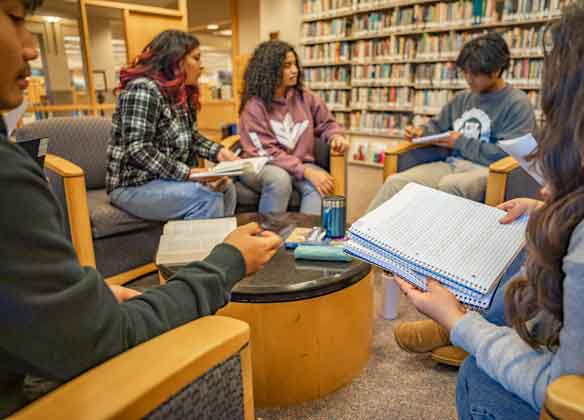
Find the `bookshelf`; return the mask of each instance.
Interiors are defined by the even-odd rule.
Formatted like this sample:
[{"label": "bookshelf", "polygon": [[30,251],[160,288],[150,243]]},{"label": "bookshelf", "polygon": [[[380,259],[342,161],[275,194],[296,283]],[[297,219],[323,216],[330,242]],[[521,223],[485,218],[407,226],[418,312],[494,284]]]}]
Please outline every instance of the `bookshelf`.
[{"label": "bookshelf", "polygon": [[[540,103],[540,82],[543,60],[542,48],[545,25],[560,15],[562,7],[568,0],[303,0],[302,39],[301,61],[305,70],[306,86],[319,94],[331,108],[335,117],[346,129],[352,144],[350,162],[378,167],[382,164],[377,157],[380,145],[402,136],[404,127],[413,121],[420,124],[436,114],[457,92],[466,88],[466,84],[454,63],[459,51],[467,41],[490,30],[496,30],[504,36],[511,50],[511,65],[505,76],[506,81],[525,92],[536,109],[536,117],[541,118]],[[357,155],[365,160],[352,158]]]}]

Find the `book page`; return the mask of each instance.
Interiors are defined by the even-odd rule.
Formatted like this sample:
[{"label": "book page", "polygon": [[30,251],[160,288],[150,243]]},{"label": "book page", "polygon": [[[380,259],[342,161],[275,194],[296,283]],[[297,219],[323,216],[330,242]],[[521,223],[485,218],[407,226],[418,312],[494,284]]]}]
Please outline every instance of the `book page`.
[{"label": "book page", "polygon": [[545,184],[544,183],[541,172],[534,161],[527,161],[526,157],[537,148],[537,143],[532,134],[529,134],[518,138],[507,140],[502,140],[497,143],[504,151],[515,159],[523,169],[541,185]]},{"label": "book page", "polygon": [[156,259],[157,265],[182,265],[201,260],[208,256],[212,249],[223,241],[227,235],[237,227],[236,219],[232,217],[226,218],[202,220],[174,221],[168,222],[164,227],[163,235],[161,237]]},{"label": "book page", "polygon": [[491,289],[523,246],[526,217],[504,226],[498,222],[506,213],[502,210],[413,183],[410,183],[391,199],[356,222],[350,229],[351,233],[364,238],[385,250],[390,251],[398,257],[418,266],[428,274],[436,272],[453,279],[466,287],[484,294]]},{"label": "book page", "polygon": [[236,217],[229,217],[227,218],[223,218],[199,220],[184,220],[170,221],[165,224],[163,230],[164,235],[175,235],[189,236],[194,235],[198,236],[205,235],[215,235],[219,237],[223,240],[229,233],[237,228]]}]

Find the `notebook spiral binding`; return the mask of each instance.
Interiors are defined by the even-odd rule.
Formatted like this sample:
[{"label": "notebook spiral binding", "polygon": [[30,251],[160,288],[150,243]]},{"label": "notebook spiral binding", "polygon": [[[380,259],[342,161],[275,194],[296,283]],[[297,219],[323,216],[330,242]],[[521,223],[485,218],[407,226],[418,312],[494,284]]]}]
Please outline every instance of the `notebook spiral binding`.
[{"label": "notebook spiral binding", "polygon": [[364,239],[374,244],[382,249],[390,249],[392,253],[398,256],[402,259],[406,259],[411,261],[420,269],[428,271],[428,275],[431,276],[439,275],[443,280],[454,280],[462,286],[476,293],[483,294],[487,293],[489,290],[480,284],[469,279],[465,279],[456,274],[449,271],[442,270],[433,265],[414,257],[409,256],[399,251],[385,243],[378,241],[367,232],[364,232],[360,229],[352,227],[349,232],[360,236]]}]

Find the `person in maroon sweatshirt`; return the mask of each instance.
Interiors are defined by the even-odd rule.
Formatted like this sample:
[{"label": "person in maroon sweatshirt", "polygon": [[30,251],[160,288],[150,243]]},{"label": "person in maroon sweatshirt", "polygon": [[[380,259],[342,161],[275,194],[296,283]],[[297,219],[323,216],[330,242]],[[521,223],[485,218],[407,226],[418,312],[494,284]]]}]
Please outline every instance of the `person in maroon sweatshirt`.
[{"label": "person in maroon sweatshirt", "polygon": [[321,214],[321,197],[333,193],[333,180],[330,174],[315,164],[315,139],[321,137],[330,144],[333,151],[343,153],[348,149],[348,142],[342,134],[344,130],[336,121],[320,97],[302,87],[302,72],[297,54],[292,46],[282,41],[272,40],[261,44],[256,48],[245,72],[245,88],[240,109],[240,121],[241,143],[245,156],[267,156],[271,160],[258,175],[247,175],[241,178],[243,183],[261,194],[259,209],[261,213],[286,211],[293,189],[297,189],[302,195],[301,212],[311,214]]}]

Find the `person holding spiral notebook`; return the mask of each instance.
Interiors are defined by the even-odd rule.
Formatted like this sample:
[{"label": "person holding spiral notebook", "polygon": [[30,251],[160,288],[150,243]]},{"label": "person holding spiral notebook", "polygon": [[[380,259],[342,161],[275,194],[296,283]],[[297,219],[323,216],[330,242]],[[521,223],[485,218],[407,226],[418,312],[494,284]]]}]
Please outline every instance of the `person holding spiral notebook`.
[{"label": "person holding spiral notebook", "polygon": [[534,160],[541,167],[545,184],[544,202],[520,199],[500,205],[509,215],[501,221],[506,224],[522,214],[528,213],[526,259],[521,271],[496,297],[487,319],[478,313],[465,310],[451,293],[435,281],[429,280],[428,292],[422,292],[404,280],[397,278],[399,286],[408,299],[421,312],[433,319],[440,327],[430,321],[409,325],[412,334],[418,333],[421,340],[435,340],[435,345],[455,344],[469,353],[459,372],[456,400],[459,418],[522,419],[536,419],[542,406],[547,386],[558,377],[569,374],[584,375],[584,310],[581,303],[584,299],[584,143],[584,81],[580,70],[584,65],[584,2],[578,1],[566,8],[562,17],[547,29],[542,86],[542,106],[546,122],[542,130]]}]

